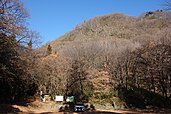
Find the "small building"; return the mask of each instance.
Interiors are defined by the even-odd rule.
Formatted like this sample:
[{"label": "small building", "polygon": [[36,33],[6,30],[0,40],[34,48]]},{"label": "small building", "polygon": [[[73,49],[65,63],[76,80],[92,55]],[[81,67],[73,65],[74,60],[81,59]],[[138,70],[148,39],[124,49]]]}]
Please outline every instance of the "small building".
[{"label": "small building", "polygon": [[64,96],[55,96],[55,100],[56,102],[60,102],[64,101]]}]

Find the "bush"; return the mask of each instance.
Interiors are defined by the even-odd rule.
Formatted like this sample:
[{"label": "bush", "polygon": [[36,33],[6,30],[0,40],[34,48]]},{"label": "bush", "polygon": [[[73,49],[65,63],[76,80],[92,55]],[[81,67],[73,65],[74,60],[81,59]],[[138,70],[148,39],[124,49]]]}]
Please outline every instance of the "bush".
[{"label": "bush", "polygon": [[136,87],[129,89],[123,88],[119,88],[118,91],[119,98],[123,100],[127,105],[127,106],[131,108],[131,107],[142,108],[146,108],[147,106],[158,107],[158,108],[169,107],[171,102],[171,100],[169,99],[167,99],[161,95],[144,89],[140,88],[137,88]]}]

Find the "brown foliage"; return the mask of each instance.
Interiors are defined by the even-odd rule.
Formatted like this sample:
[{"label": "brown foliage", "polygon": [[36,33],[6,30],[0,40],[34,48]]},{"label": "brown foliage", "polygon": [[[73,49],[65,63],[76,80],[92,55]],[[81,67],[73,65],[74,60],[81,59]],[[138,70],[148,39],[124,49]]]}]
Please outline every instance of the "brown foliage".
[{"label": "brown foliage", "polygon": [[[40,77],[44,76],[40,82],[40,86],[46,83],[45,87],[51,87],[50,91],[58,88],[59,84],[48,79],[52,76],[54,80],[58,78],[64,78],[63,82],[65,83],[62,88],[61,93],[62,94],[66,92],[71,93],[77,92],[84,93],[89,90],[92,92],[94,92],[99,89],[98,86],[105,86],[116,90],[118,86],[127,88],[127,89],[135,87],[137,88],[141,88],[144,90],[156,93],[168,98],[170,97],[170,78],[170,46],[171,36],[170,29],[171,25],[170,14],[169,12],[156,12],[154,18],[138,17],[131,17],[120,14],[113,14],[94,18],[79,25],[73,30],[71,32],[67,33],[51,43],[54,52],[58,52],[59,58],[57,59],[52,58],[53,54],[46,57],[41,58],[39,62],[38,71],[39,73],[36,75],[40,78]],[[46,45],[38,49],[37,53],[41,55],[45,55]],[[99,74],[104,72],[106,73],[103,78]],[[109,78],[102,81],[102,80],[105,77]],[[99,75],[100,79],[95,77]],[[88,86],[93,86],[92,88],[88,88]],[[59,63],[61,67],[57,67]],[[65,75],[59,75],[63,73]],[[51,85],[55,85],[52,88]]]}]

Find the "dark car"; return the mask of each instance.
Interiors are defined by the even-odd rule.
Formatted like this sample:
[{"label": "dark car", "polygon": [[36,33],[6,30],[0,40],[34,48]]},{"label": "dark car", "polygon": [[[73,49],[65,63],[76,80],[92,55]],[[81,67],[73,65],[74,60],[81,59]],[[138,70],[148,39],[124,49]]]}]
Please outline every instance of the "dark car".
[{"label": "dark car", "polygon": [[85,109],[84,103],[80,102],[77,102],[74,107],[74,111],[78,112],[82,112],[86,110]]}]

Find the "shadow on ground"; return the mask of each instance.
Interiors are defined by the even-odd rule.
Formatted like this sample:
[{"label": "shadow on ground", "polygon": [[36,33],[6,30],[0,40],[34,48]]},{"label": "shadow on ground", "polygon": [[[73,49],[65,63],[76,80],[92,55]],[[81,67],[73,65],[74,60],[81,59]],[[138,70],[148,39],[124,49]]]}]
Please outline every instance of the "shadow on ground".
[{"label": "shadow on ground", "polygon": [[27,107],[29,103],[34,101],[36,99],[33,97],[31,97],[26,100],[22,102],[15,103],[5,104],[0,104],[0,114],[3,113],[18,113],[23,112],[18,108],[14,107],[13,105],[23,106]]},{"label": "shadow on ground", "polygon": [[105,111],[96,111],[88,112],[90,111],[82,113],[85,114],[120,114],[118,113]]},{"label": "shadow on ground", "polygon": [[85,107],[85,112],[74,112],[73,108],[74,110],[74,105],[71,103],[70,105],[69,103],[67,107],[67,105],[64,107],[60,107],[59,112],[62,112],[64,114],[76,114],[74,113],[83,114],[120,114],[118,113],[107,111],[98,111],[94,108],[96,107],[92,105],[91,104],[89,108],[86,104]]},{"label": "shadow on ground", "polygon": [[15,113],[22,112],[17,108],[12,107],[12,105],[2,104],[1,104],[0,105],[0,113]]}]

